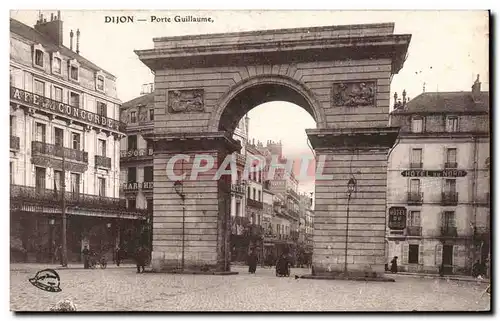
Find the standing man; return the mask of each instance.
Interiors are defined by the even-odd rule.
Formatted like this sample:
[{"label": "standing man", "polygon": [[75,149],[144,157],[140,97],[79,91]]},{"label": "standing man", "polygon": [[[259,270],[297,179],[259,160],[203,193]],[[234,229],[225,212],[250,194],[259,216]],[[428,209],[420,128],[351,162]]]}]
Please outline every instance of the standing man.
[{"label": "standing man", "polygon": [[397,273],[397,263],[398,257],[396,256],[395,255],[391,262],[391,272],[393,273]]},{"label": "standing man", "polygon": [[144,273],[147,259],[147,252],[144,246],[140,245],[136,251],[136,259],[137,273]]},{"label": "standing man", "polygon": [[118,245],[115,251],[115,258],[116,264],[119,268],[120,265],[121,259],[121,249]]},{"label": "standing man", "polygon": [[250,254],[249,255],[248,259],[249,271],[250,274],[255,274],[258,261],[258,258],[254,248],[252,249]]},{"label": "standing man", "polygon": [[90,256],[90,252],[87,245],[85,245],[83,251],[82,251],[84,262],[84,269],[88,269],[89,267]]}]

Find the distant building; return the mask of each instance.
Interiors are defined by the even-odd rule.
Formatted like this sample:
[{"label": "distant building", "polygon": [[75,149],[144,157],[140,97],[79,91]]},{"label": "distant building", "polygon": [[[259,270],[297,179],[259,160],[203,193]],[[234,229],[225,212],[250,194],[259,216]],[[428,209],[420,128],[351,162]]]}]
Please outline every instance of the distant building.
[{"label": "distant building", "polygon": [[[488,92],[481,92],[479,75],[470,92],[425,92],[407,102],[404,93],[402,101],[398,102],[390,116],[392,126],[401,127],[399,138],[390,155],[388,166],[387,202],[389,226],[387,230],[387,256],[388,263],[393,256],[398,256],[400,269],[405,271],[437,273],[442,263],[446,273],[468,274],[476,261],[484,262],[490,255],[490,179],[489,96]],[[373,197],[384,197],[386,191],[373,189]]]},{"label": "distant building", "polygon": [[150,86],[143,86],[142,95],[122,104],[120,111],[121,120],[126,124],[125,132],[127,137],[122,138],[120,146],[120,161],[121,165],[120,180],[120,197],[126,202],[128,210],[138,209],[147,213],[147,233],[142,229],[142,242],[151,248],[152,237],[152,233],[151,229],[153,216],[153,189],[154,185],[153,174],[153,162],[154,150],[152,145],[145,140],[143,135],[148,134],[153,132],[154,124],[154,89]]},{"label": "distant building", "polygon": [[[119,120],[120,101],[117,97],[115,76],[81,56],[79,44],[80,31],[76,30],[76,43],[75,47],[72,30],[70,49],[63,45],[63,22],[59,14],[52,14],[49,21],[41,15],[33,28],[11,18],[10,24],[10,152],[11,248],[14,260],[47,262],[53,259],[55,250],[62,243],[62,191],[65,184],[64,196],[66,201],[68,261],[79,261],[85,244],[98,253],[112,253],[115,247],[132,237],[136,225],[143,220],[143,212],[128,209],[119,198],[119,178],[120,168],[119,141],[124,134],[125,126]],[[63,186],[63,167],[65,171],[65,181]]]}]

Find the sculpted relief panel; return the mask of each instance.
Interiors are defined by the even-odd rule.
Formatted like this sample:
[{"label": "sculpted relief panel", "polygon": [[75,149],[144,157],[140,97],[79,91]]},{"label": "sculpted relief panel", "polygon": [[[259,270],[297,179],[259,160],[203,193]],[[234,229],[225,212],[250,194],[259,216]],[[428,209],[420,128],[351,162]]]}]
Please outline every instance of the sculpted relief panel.
[{"label": "sculpted relief panel", "polygon": [[348,82],[334,83],[332,93],[332,102],[333,106],[346,106],[350,107],[363,106],[375,106],[376,104],[375,98],[376,99],[375,93],[376,81],[364,81],[362,82]]},{"label": "sculpted relief panel", "polygon": [[177,113],[200,112],[204,111],[204,89],[192,89],[190,90],[174,90],[168,91],[168,109],[169,113]]}]

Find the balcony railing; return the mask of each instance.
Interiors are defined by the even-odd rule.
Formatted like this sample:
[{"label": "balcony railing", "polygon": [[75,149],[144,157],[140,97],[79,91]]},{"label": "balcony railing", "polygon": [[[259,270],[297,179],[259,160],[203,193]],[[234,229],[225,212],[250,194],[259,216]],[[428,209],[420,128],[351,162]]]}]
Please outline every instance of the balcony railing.
[{"label": "balcony railing", "polygon": [[36,141],[32,141],[32,156],[41,155],[62,158],[64,152],[64,156],[66,160],[73,160],[85,163],[88,163],[88,153],[84,151],[73,149],[68,148],[56,145]]},{"label": "balcony railing", "polygon": [[407,197],[407,203],[410,204],[422,204],[423,200],[423,193],[421,192],[408,192]]},{"label": "balcony railing", "polygon": [[16,136],[10,136],[10,149],[13,150],[20,150],[20,138]]},{"label": "balcony railing", "polygon": [[458,201],[458,193],[456,192],[443,192],[442,195],[441,201],[441,205],[457,205]]},{"label": "balcony railing", "polygon": [[287,193],[291,196],[298,200],[300,199],[299,195],[292,189],[288,189]]},{"label": "balcony railing", "polygon": [[153,148],[148,148],[144,149],[132,149],[120,152],[120,157],[122,161],[127,161],[138,160],[146,158],[150,158],[154,155],[154,151]]},{"label": "balcony railing", "polygon": [[247,204],[248,206],[260,209],[263,209],[263,203],[259,201],[250,199],[251,198],[247,198]]},{"label": "balcony railing", "polygon": [[[92,195],[75,192],[65,192],[64,195],[66,202],[66,206],[71,207],[76,207],[94,209],[105,209],[113,211],[142,212],[136,209],[132,210],[126,208],[126,200],[117,198],[105,197],[96,195]],[[33,203],[42,205],[59,207],[60,206],[58,202],[61,201],[62,194],[60,190],[46,189],[25,186],[17,185],[10,185],[10,197],[12,203],[20,203],[21,205],[25,203]]]},{"label": "balcony railing", "polygon": [[454,226],[442,226],[441,229],[441,236],[444,237],[456,237],[457,235],[457,228]]},{"label": "balcony railing", "polygon": [[235,183],[237,184],[231,184],[231,191],[238,194],[245,194],[245,189],[244,185],[240,183]]},{"label": "balcony railing", "polygon": [[456,167],[458,166],[457,162],[446,162],[445,164],[445,168],[448,169],[458,168]]},{"label": "balcony railing", "polygon": [[109,168],[110,170],[111,166],[111,158],[103,156],[97,155],[95,155],[95,167]]},{"label": "balcony railing", "polygon": [[126,128],[126,124],[120,121],[109,118],[103,116],[83,109],[84,108],[68,105],[63,103],[22,89],[10,86],[10,99],[16,101],[20,102],[20,104],[36,108],[44,112],[67,118],[92,126],[96,125],[108,129],[124,132]]},{"label": "balcony railing", "polygon": [[413,169],[419,169],[423,168],[423,163],[421,162],[414,162],[410,163],[410,168]]},{"label": "balcony railing", "polygon": [[409,236],[422,236],[422,227],[420,226],[407,226],[406,229],[406,235]]}]

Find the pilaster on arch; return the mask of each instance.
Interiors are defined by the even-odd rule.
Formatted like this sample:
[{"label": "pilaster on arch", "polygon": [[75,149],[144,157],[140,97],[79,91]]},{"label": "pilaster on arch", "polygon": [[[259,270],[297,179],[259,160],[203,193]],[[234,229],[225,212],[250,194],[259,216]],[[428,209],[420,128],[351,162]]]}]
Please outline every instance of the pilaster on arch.
[{"label": "pilaster on arch", "polygon": [[[280,85],[285,86],[295,91],[303,97],[312,111],[313,117],[317,124],[317,128],[326,128],[326,118],[323,110],[319,102],[312,91],[303,83],[289,76],[279,75],[263,75],[261,74],[244,79],[233,86],[219,99],[214,110],[212,111],[208,125],[208,132],[214,132],[219,130],[219,123],[223,113],[233,98],[234,99],[239,94],[252,87],[258,85],[264,85],[268,84],[273,85]],[[306,109],[305,105],[300,107],[302,107]]]}]

